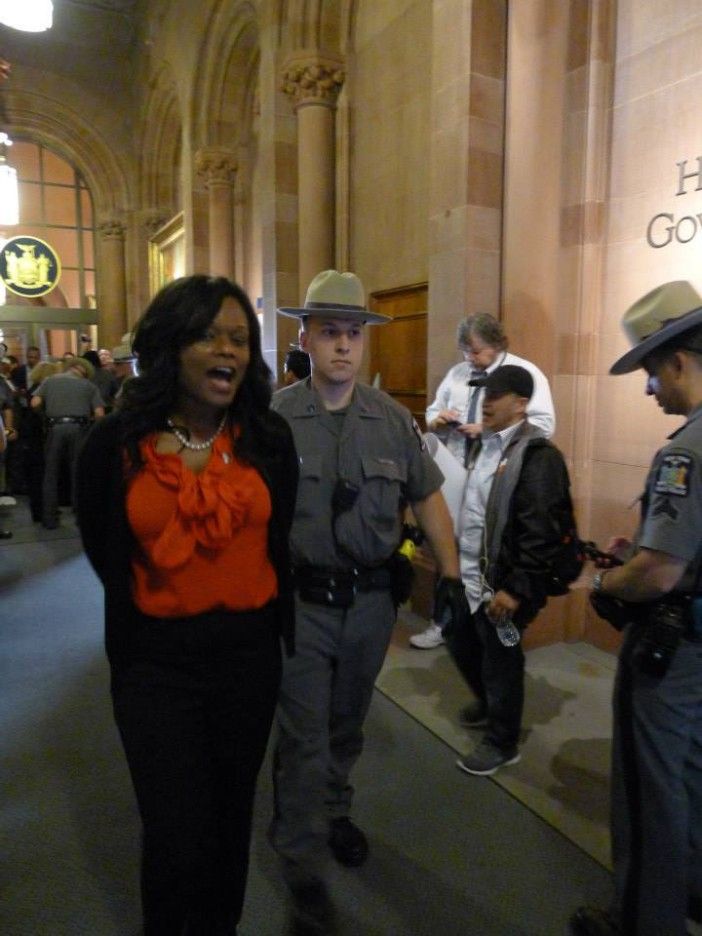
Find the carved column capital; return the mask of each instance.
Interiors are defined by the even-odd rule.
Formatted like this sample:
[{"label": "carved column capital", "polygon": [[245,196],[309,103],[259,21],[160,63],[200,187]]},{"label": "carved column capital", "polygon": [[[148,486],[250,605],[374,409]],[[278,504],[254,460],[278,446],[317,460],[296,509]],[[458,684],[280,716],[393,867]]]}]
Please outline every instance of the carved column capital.
[{"label": "carved column capital", "polygon": [[98,222],[97,226],[97,230],[100,236],[104,240],[124,240],[126,231],[126,227],[119,219],[113,218],[106,218]]},{"label": "carved column capital", "polygon": [[229,148],[211,146],[199,149],[195,154],[195,167],[199,175],[203,177],[207,185],[212,183],[231,184],[234,180],[237,169],[237,157]]},{"label": "carved column capital", "polygon": [[152,237],[160,228],[164,226],[169,219],[169,213],[163,209],[155,207],[141,209],[137,214],[138,221],[149,237]]},{"label": "carved column capital", "polygon": [[288,57],[283,66],[281,89],[291,98],[295,110],[302,106],[313,104],[335,107],[337,98],[345,79],[344,63],[339,59],[310,52],[299,52]]}]

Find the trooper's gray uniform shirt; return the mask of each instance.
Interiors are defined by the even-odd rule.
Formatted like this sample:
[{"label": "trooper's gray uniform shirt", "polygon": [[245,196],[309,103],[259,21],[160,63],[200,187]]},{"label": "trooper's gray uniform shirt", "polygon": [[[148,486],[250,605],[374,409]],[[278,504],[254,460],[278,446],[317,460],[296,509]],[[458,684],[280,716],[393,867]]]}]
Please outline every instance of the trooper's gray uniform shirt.
[{"label": "trooper's gray uniform shirt", "polygon": [[[80,443],[87,429],[87,423],[92,417],[95,409],[104,405],[97,386],[88,379],[69,373],[48,377],[34,393],[43,400],[45,414],[49,423],[45,448],[45,464],[42,490],[43,502],[43,518],[46,525],[55,524],[58,511],[58,490],[60,470],[64,459],[68,462],[72,483],[75,476],[75,467]],[[58,423],[52,426],[51,419],[72,418],[86,421],[82,426],[79,422]]]},{"label": "trooper's gray uniform shirt", "polygon": [[[271,830],[273,844],[285,860],[284,869],[290,879],[301,879],[318,871],[330,817],[348,815],[353,795],[348,776],[362,749],[362,726],[397,615],[388,589],[358,593],[351,608],[335,608],[296,600],[296,654],[285,662],[278,716],[278,739],[275,762],[276,810]],[[301,464],[296,510],[291,536],[293,564],[337,569],[368,568],[387,561],[400,543],[403,503],[421,501],[442,487],[443,477],[425,448],[409,413],[381,391],[357,383],[351,402],[343,413],[328,412],[308,378],[274,394],[272,407],[289,421]],[[338,477],[359,488],[355,503],[332,523],[332,497]]]},{"label": "trooper's gray uniform shirt", "polygon": [[[698,628],[683,635],[667,673],[659,679],[641,672],[632,656],[641,634],[641,627],[630,624],[620,656],[614,699],[615,712],[612,775],[612,841],[617,909],[641,936],[684,933],[689,898],[696,913],[702,915],[702,631],[698,615]],[[654,458],[646,483],[641,524],[636,539],[637,545],[687,560],[688,566],[672,594],[696,594],[702,592],[702,407],[698,407]]]}]

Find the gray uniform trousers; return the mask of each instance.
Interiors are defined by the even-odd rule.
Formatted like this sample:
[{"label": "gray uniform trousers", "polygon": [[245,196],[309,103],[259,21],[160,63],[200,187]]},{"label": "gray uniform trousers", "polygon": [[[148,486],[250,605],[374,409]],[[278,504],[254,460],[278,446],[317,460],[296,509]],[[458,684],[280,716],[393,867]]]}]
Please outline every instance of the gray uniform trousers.
[{"label": "gray uniform trousers", "polygon": [[630,627],[620,657],[614,696],[615,709],[612,784],[612,810],[611,821],[616,900],[615,908],[621,915],[623,933],[639,936],[686,936],[685,917],[690,909],[696,916],[702,909],[702,643],[683,639],[664,678],[654,678],[640,672],[630,658],[638,635]]},{"label": "gray uniform trousers", "polygon": [[349,609],[336,609],[296,600],[296,653],[285,661],[277,717],[278,732],[274,766],[275,811],[270,830],[271,842],[283,859],[283,871],[290,882],[304,881],[321,875],[326,859],[329,818],[348,815],[353,793],[348,777],[363,748],[363,724],[371,701],[374,684],[383,663],[397,614],[388,590],[360,592]]},{"label": "gray uniform trousers", "polygon": [[88,428],[77,423],[57,423],[48,429],[45,447],[45,462],[42,491],[43,501],[43,523],[52,524],[56,522],[58,515],[58,493],[61,468],[64,463],[69,467],[71,482],[71,498],[74,503],[74,487],[77,458]]}]

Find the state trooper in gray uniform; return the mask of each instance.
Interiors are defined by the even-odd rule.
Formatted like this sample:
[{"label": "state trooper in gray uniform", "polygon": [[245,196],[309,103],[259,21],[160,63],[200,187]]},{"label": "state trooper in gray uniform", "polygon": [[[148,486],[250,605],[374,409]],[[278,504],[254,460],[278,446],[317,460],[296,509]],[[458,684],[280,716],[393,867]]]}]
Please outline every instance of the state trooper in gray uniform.
[{"label": "state trooper in gray uniform", "polygon": [[73,486],[76,464],[80,445],[92,420],[104,416],[104,404],[98,389],[91,380],[93,373],[92,364],[86,359],[73,357],[68,360],[64,373],[52,376],[44,380],[31,398],[32,409],[44,408],[47,426],[44,475],[42,487],[43,509],[43,527],[54,530],[58,525],[58,493],[60,472],[63,465],[67,464],[71,479],[71,496],[73,501]]},{"label": "state trooper in gray uniform", "polygon": [[633,544],[618,536],[606,547],[623,565],[601,562],[593,583],[592,603],[600,615],[626,629],[615,685],[611,823],[615,897],[610,910],[581,907],[571,919],[571,931],[579,936],[686,936],[686,916],[702,922],[702,537],[702,298],[688,282],[665,283],[642,298],[624,315],[623,325],[633,347],[610,368],[613,374],[628,373],[642,366],[648,375],[646,390],[666,413],[688,417],[656,455],[649,472],[642,501],[641,523]]},{"label": "state trooper in gray uniform", "polygon": [[362,283],[354,274],[330,270],[317,275],[310,285],[304,307],[278,310],[301,319],[300,347],[311,356],[312,376],[274,394],[272,405],[291,425],[300,461],[300,477],[291,546],[296,578],[296,654],[285,662],[278,714],[278,733],[274,767],[275,809],[270,839],[283,860],[283,870],[293,898],[295,924],[312,933],[333,931],[333,908],[323,876],[329,846],[336,860],[349,867],[364,863],[369,847],[364,833],[349,819],[353,790],[348,776],[363,747],[363,725],[396,618],[392,562],[401,539],[403,507],[410,504],[432,547],[440,572],[436,613],[462,614],[466,608],[451,520],[440,490],[443,477],[428,453],[409,412],[383,392],[355,382],[363,355],[364,323],[384,323],[389,318],[367,311]]}]

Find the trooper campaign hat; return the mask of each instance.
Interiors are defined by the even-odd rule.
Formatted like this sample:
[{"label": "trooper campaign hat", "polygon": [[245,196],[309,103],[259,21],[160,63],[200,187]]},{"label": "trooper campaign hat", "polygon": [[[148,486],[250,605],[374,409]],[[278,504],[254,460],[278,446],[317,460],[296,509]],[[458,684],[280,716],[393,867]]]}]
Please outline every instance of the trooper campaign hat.
[{"label": "trooper campaign hat", "polygon": [[487,392],[497,395],[512,393],[530,400],[533,393],[534,383],[531,373],[523,367],[516,365],[502,365],[485,376],[476,378],[469,381],[469,385],[480,388],[484,388]]},{"label": "trooper campaign hat", "polygon": [[132,342],[133,336],[131,332],[126,332],[121,338],[120,344],[112,349],[111,353],[114,363],[123,363],[132,362],[137,360],[137,356],[132,347]]},{"label": "trooper campaign hat", "polygon": [[653,289],[631,306],[624,315],[621,324],[632,347],[610,367],[610,374],[617,375],[632,372],[642,365],[643,359],[655,349],[685,332],[702,324],[702,298],[688,281],[672,281]]},{"label": "trooper campaign hat", "polygon": [[67,360],[64,365],[64,372],[72,370],[80,370],[85,379],[92,380],[95,372],[93,364],[87,359],[81,356],[82,357],[73,357]]},{"label": "trooper campaign hat", "polygon": [[372,312],[366,308],[364,290],[360,279],[351,272],[341,273],[335,270],[327,270],[320,273],[312,280],[307,291],[304,307],[300,308],[288,307],[279,307],[278,312],[286,316],[304,318],[311,316],[321,316],[371,324],[382,324],[391,320],[390,316]]}]

